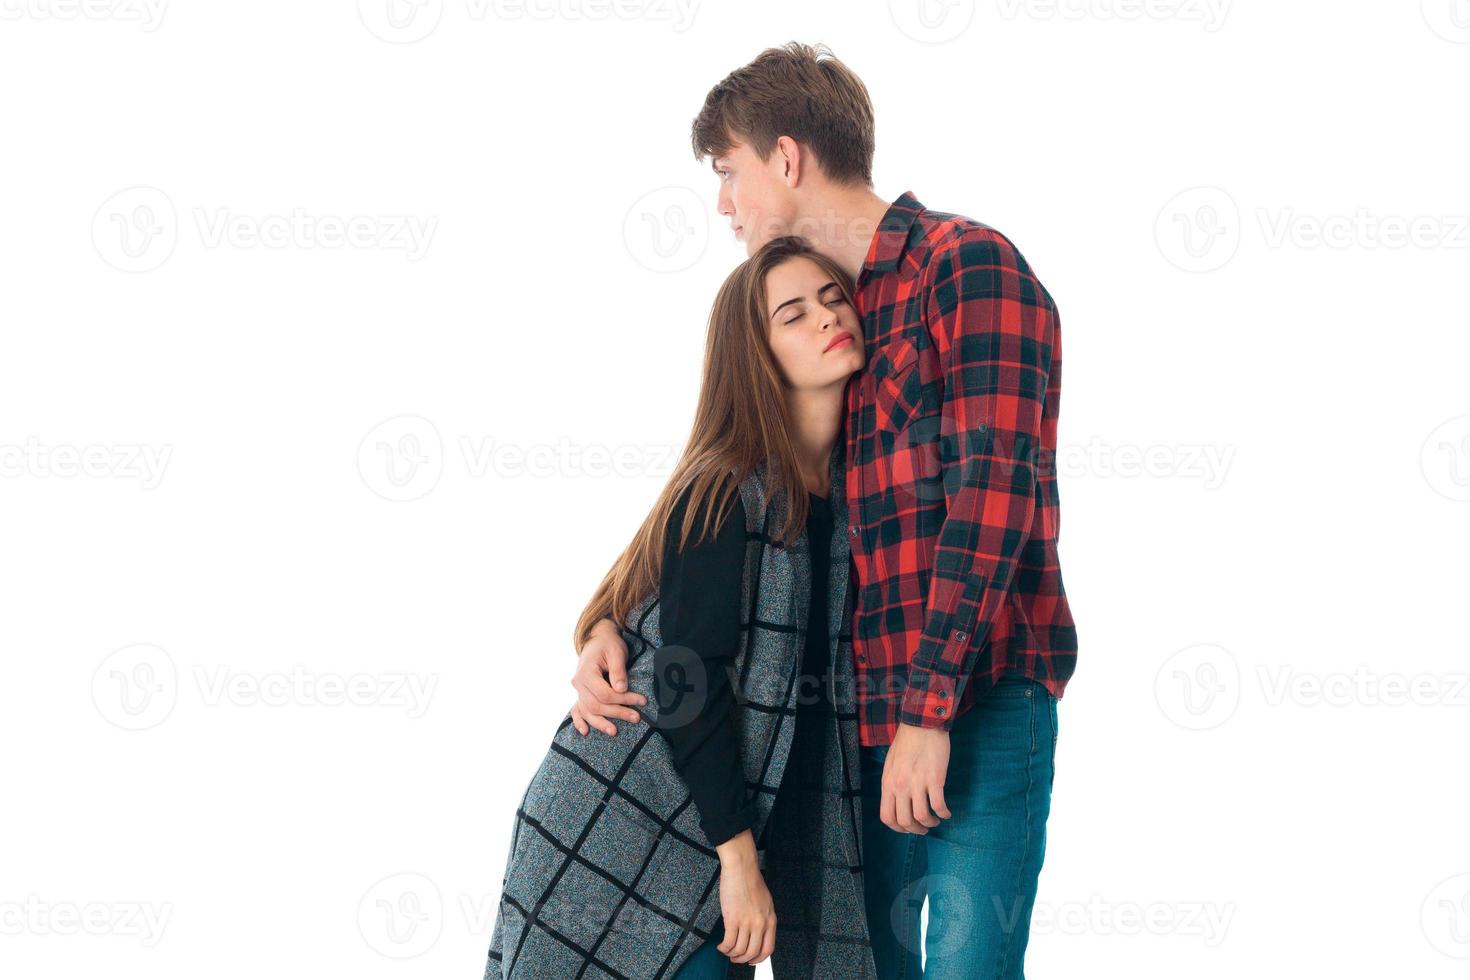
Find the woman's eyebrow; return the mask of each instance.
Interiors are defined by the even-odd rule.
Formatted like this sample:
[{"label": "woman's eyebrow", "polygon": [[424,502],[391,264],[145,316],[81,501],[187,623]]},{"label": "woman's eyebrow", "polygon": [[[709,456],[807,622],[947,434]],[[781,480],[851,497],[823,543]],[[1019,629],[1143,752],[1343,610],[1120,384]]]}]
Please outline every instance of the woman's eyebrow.
[{"label": "woman's eyebrow", "polygon": [[770,312],[770,317],[774,318],[780,310],[789,305],[803,301],[803,297],[798,296],[787,300],[781,303]]},{"label": "woman's eyebrow", "polygon": [[[774,317],[781,309],[788,305],[802,301],[803,297],[794,297],[783,302],[771,311],[770,317]],[[838,284],[834,281],[830,281],[818,289],[817,293],[819,297],[829,289],[837,288]]]}]

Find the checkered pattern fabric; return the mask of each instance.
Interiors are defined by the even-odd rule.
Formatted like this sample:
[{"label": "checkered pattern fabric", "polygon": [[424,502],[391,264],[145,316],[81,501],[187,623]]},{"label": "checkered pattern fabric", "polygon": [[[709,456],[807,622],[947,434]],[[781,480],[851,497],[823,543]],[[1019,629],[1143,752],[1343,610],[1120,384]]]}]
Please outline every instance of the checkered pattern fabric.
[{"label": "checkered pattern fabric", "polygon": [[[673,976],[720,922],[718,857],[700,830],[699,815],[658,727],[654,652],[661,646],[656,590],[631,613],[622,627],[630,650],[629,687],[647,696],[644,724],[619,724],[617,736],[577,734],[568,715],[559,725],[549,751],[519,804],[484,978],[667,978]],[[739,485],[748,523],[737,690],[737,717],[746,787],[758,806],[755,840],[762,842],[761,867],[776,906],[777,937],[770,963],[777,978],[822,977],[862,980],[876,978],[864,913],[855,678],[849,625],[853,610],[848,584],[849,555],[841,442],[832,457],[833,533],[828,598],[831,657],[824,687],[834,709],[822,746],[820,771],[790,774],[799,804],[782,794],[783,809],[802,817],[769,823],[791,749],[809,601],[811,558],[805,533],[785,550],[772,546],[771,535],[781,527],[786,503],[765,497],[767,466],[759,466]],[[754,967],[735,965],[730,977],[752,978]]]},{"label": "checkered pattern fabric", "polygon": [[857,283],[867,354],[866,367],[848,383],[847,482],[856,610],[854,627],[859,687],[860,737],[863,746],[890,745],[900,724],[947,730],[1005,675],[1033,678],[1059,699],[1076,667],[1077,632],[1063,584],[1058,554],[1059,498],[1055,463],[1062,364],[1060,320],[1056,305],[1020,252],[1002,233],[973,219],[925,208],[910,191],[893,201],[874,236]]}]

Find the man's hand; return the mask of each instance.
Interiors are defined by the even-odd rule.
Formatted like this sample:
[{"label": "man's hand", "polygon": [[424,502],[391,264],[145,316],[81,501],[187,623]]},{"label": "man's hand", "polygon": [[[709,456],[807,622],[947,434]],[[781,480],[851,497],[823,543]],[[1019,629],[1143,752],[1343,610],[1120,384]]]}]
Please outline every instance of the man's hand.
[{"label": "man's hand", "polygon": [[901,832],[924,834],[931,828],[939,825],[939,819],[952,816],[945,803],[943,791],[950,754],[949,732],[941,729],[919,727],[901,723],[886,756],[881,787],[880,819],[886,826]]},{"label": "man's hand", "polygon": [[589,726],[594,726],[609,736],[615,736],[618,732],[611,719],[616,718],[636,723],[642,718],[630,705],[644,705],[647,699],[643,695],[628,691],[626,667],[628,649],[617,628],[610,620],[602,619],[593,629],[592,634],[579,652],[578,666],[571,682],[579,697],[571,710],[573,724],[582,736],[589,734]]}]

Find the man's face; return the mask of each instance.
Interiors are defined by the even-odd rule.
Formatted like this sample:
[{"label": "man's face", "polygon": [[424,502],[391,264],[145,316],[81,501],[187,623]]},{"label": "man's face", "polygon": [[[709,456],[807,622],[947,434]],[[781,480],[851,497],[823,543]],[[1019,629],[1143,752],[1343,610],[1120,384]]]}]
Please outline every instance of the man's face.
[{"label": "man's face", "polygon": [[746,143],[736,143],[730,150],[712,161],[719,183],[717,211],[729,219],[736,238],[746,244],[747,256],[753,255],[770,239],[789,233],[795,219],[795,202],[785,178],[786,160],[778,145],[768,160],[762,161]]}]

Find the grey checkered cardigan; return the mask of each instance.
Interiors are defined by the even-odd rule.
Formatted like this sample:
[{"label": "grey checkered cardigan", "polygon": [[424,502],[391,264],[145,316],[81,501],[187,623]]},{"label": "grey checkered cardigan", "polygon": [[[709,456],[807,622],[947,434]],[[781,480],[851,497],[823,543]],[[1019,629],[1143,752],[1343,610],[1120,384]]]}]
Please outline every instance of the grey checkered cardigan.
[{"label": "grey checkered cardigan", "polygon": [[[672,978],[721,920],[718,856],[705,839],[688,788],[673,765],[668,744],[655,726],[659,706],[653,687],[655,657],[644,654],[661,646],[656,588],[629,616],[622,629],[630,649],[629,688],[648,697],[640,724],[618,723],[618,735],[578,734],[567,714],[518,808],[484,980],[495,978]],[[864,914],[857,722],[848,576],[848,527],[839,439],[831,470],[833,526],[828,597],[831,670],[824,681],[836,718],[825,732],[819,834],[822,854],[800,853],[772,839],[758,856],[777,908],[777,937],[770,962],[775,978],[812,977],[877,980]],[[735,709],[748,792],[754,792],[759,818],[752,831],[759,842],[782,779],[792,739],[809,601],[811,557],[805,532],[785,550],[772,546],[771,535],[781,529],[784,501],[767,502],[764,464],[739,485],[748,525]],[[822,894],[821,910],[789,907],[818,886]],[[731,964],[730,978],[754,978],[754,966]]]}]

